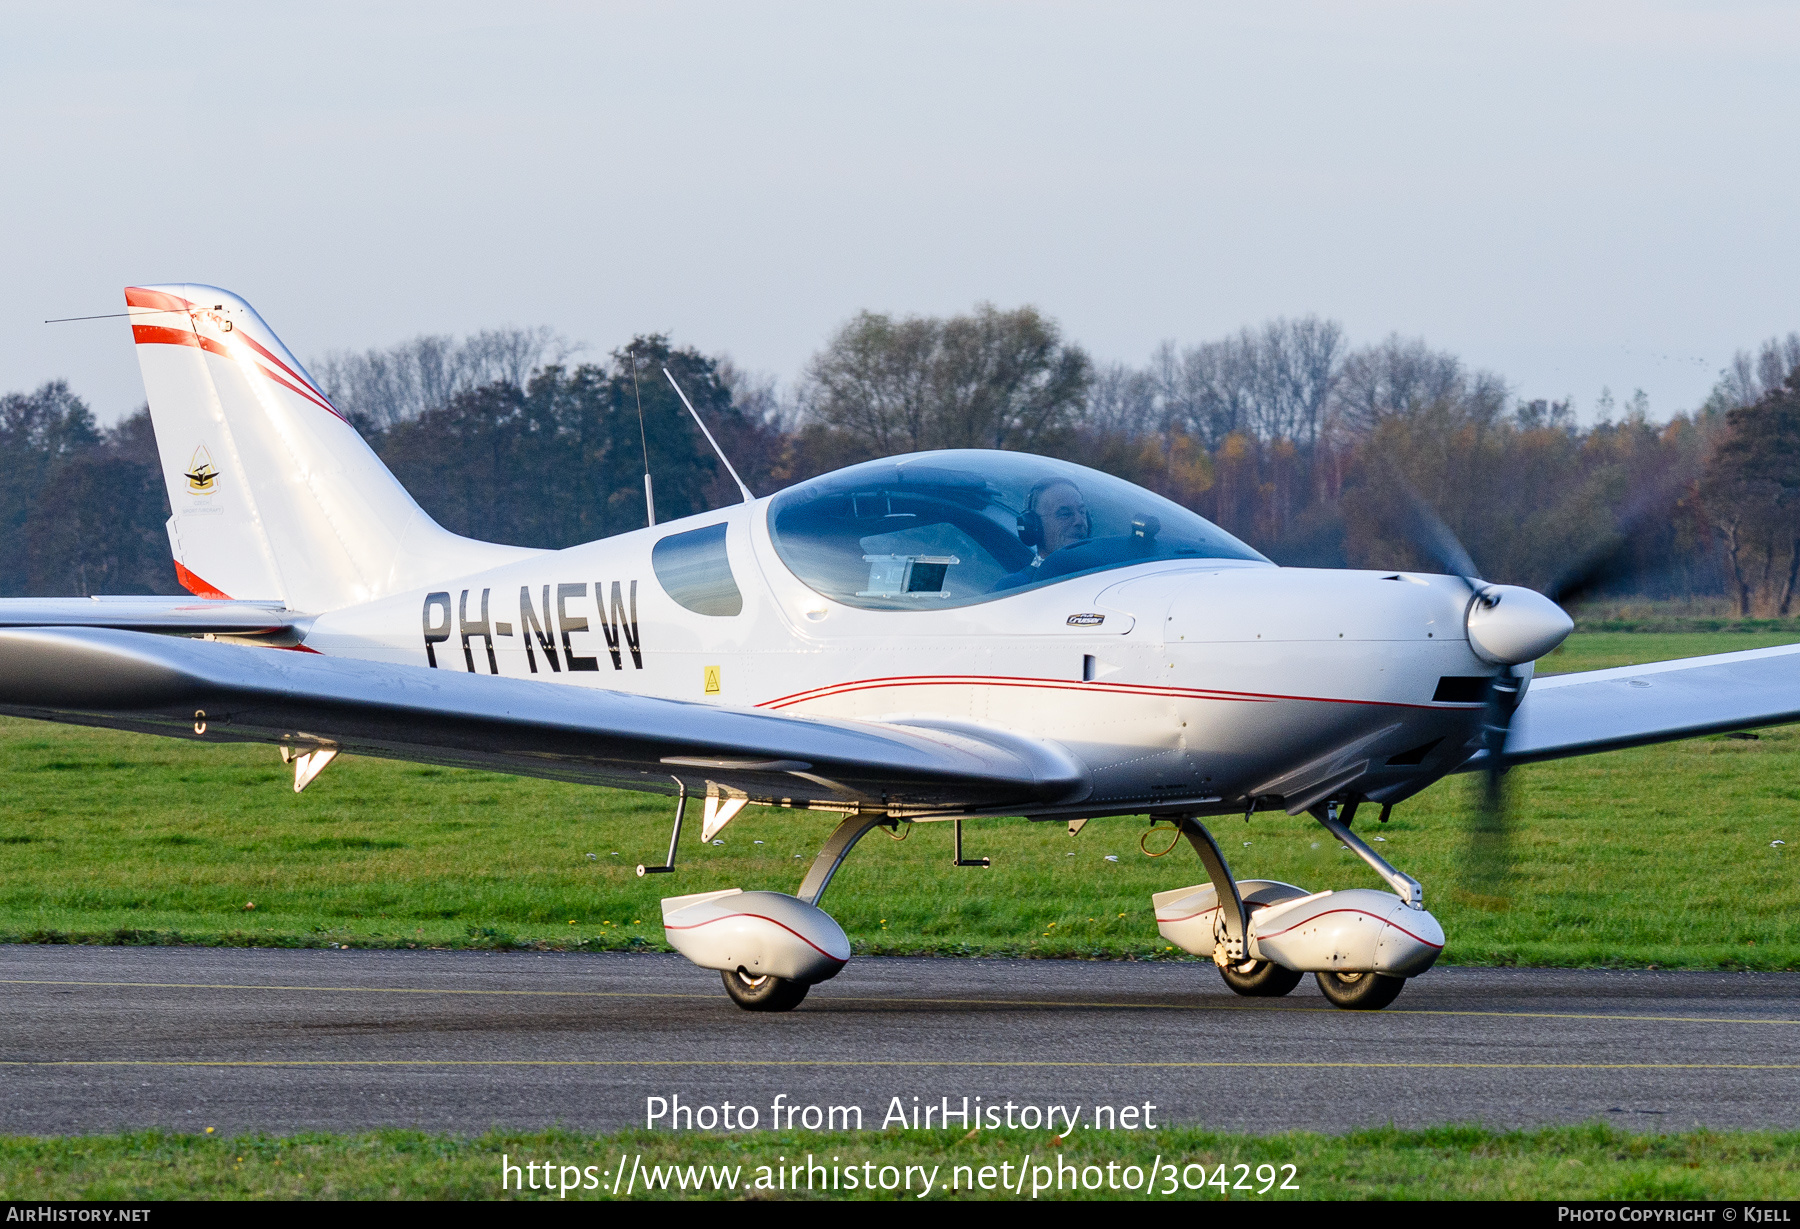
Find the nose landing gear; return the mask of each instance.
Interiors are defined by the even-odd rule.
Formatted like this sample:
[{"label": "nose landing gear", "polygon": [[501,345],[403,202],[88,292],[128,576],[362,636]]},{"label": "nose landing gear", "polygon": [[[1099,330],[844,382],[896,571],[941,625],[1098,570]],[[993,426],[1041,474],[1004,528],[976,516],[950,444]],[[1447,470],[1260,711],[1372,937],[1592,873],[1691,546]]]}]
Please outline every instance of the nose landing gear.
[{"label": "nose landing gear", "polygon": [[[1326,998],[1338,1007],[1349,1010],[1377,1010],[1391,1003],[1404,987],[1406,979],[1372,972],[1341,973],[1320,971],[1314,974],[1319,986]],[[1295,973],[1296,983],[1301,974]]]},{"label": "nose landing gear", "polygon": [[1393,894],[1365,889],[1308,894],[1304,889],[1272,881],[1234,880],[1215,840],[1197,819],[1185,815],[1176,820],[1206,867],[1210,883],[1154,895],[1159,932],[1172,943],[1197,954],[1210,954],[1229,988],[1247,997],[1276,997],[1294,990],[1305,972],[1313,972],[1328,1002],[1348,1010],[1376,1010],[1393,1002],[1408,978],[1427,971],[1443,947],[1443,929],[1423,907],[1421,885],[1389,864],[1352,833],[1335,804],[1312,811],[1316,819],[1388,882]]},{"label": "nose landing gear", "polygon": [[721,972],[723,983],[728,994],[737,1005],[747,1011],[778,1012],[792,1010],[806,997],[811,984],[765,974],[754,977],[743,968]]}]

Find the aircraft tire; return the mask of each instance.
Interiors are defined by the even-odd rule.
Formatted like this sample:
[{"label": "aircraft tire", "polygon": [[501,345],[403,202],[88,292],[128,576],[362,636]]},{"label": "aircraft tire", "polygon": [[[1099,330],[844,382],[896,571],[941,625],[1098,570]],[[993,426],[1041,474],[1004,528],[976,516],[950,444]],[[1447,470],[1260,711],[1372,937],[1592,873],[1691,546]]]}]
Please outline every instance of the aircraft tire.
[{"label": "aircraft tire", "polygon": [[1303,977],[1301,972],[1290,970],[1271,961],[1254,961],[1235,966],[1228,965],[1218,967],[1222,978],[1235,993],[1248,997],[1278,997],[1287,994],[1297,986]]},{"label": "aircraft tire", "polygon": [[722,971],[722,978],[728,994],[739,1007],[747,1011],[766,1012],[780,1012],[792,1010],[805,998],[809,989],[809,984],[767,975],[751,977],[741,970]]},{"label": "aircraft tire", "polygon": [[1404,987],[1406,979],[1377,973],[1350,973],[1318,972],[1314,975],[1324,996],[1337,1007],[1348,1010],[1378,1010],[1390,1004]]}]

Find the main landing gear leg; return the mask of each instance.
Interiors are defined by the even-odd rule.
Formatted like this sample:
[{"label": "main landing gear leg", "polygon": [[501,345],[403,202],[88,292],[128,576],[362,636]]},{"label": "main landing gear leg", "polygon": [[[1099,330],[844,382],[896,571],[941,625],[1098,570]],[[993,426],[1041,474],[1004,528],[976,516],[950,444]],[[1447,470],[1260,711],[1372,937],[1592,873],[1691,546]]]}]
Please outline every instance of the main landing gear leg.
[{"label": "main landing gear leg", "polygon": [[[845,819],[829,837],[811,865],[796,895],[799,900],[816,908],[827,886],[854,845],[874,827],[894,823],[885,816],[854,815]],[[775,1012],[791,1010],[805,998],[810,984],[766,974],[755,977],[743,968],[721,971],[725,989],[735,1003],[746,1010]]]},{"label": "main landing gear leg", "polygon": [[[1395,868],[1352,832],[1350,826],[1358,806],[1354,801],[1341,813],[1337,802],[1311,809],[1314,818],[1384,879],[1411,908],[1422,910],[1422,884]],[[1406,978],[1371,972],[1344,973],[1319,971],[1315,977],[1324,996],[1336,1006],[1349,1010],[1377,1010],[1393,1002],[1405,985]]]},{"label": "main landing gear leg", "polygon": [[1303,975],[1272,962],[1250,959],[1246,954],[1249,911],[1217,843],[1205,826],[1193,817],[1184,817],[1177,822],[1202,861],[1220,903],[1224,937],[1215,946],[1213,957],[1227,985],[1236,993],[1250,997],[1271,997],[1285,995],[1298,985]]},{"label": "main landing gear leg", "polygon": [[848,817],[835,829],[813,861],[796,895],[801,900],[816,907],[826,888],[841,864],[855,844],[872,829],[878,826],[894,826],[896,822],[883,815],[853,815]]}]

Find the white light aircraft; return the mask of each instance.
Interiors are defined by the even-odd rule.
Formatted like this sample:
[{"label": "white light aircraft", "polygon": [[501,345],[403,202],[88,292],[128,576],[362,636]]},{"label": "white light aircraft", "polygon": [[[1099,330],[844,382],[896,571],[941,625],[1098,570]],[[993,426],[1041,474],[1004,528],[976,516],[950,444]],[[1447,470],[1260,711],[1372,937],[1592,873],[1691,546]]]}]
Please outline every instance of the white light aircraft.
[{"label": "white light aircraft", "polygon": [[[849,960],[849,940],[818,904],[838,865],[871,827],[953,822],[975,816],[1067,822],[1126,815],[1172,819],[1200,854],[1208,882],[1155,895],[1155,921],[1170,943],[1212,958],[1238,994],[1284,995],[1309,971],[1339,1007],[1380,1008],[1435,961],[1445,940],[1417,882],[1382,859],[1350,827],[1360,805],[1389,808],[1451,772],[1486,769],[1800,719],[1800,645],[1531,681],[1531,663],[1561,642],[1573,624],[1542,594],[1484,582],[1451,545],[1452,575],[1280,568],[1194,513],[1124,481],[1072,464],[1018,453],[946,450],[864,463],[726,508],[555,552],[496,545],[452,535],[423,512],[245,300],[209,286],[130,287],[125,294],[173,513],[167,525],[178,577],[197,598],[18,599],[0,603],[0,711],[33,718],[279,747],[303,789],[340,751],[667,793],[678,798],[667,864],[639,872],[671,871],[687,799],[703,798],[706,840],[751,804],[830,811],[844,816],[794,893],[728,890],[664,900],[667,938],[749,1010],[788,1010]],[[1261,808],[1310,813],[1393,889],[1323,891],[1233,876],[1203,820]]]}]

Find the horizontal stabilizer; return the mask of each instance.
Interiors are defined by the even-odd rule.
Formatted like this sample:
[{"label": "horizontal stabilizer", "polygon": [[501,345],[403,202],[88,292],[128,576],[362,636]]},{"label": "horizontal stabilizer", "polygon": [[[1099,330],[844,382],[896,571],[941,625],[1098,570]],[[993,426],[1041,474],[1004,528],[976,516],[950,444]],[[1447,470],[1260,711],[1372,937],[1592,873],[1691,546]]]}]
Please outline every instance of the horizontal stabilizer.
[{"label": "horizontal stabilizer", "polygon": [[0,629],[0,710],[14,715],[220,741],[271,743],[672,793],[678,778],[697,794],[710,782],[760,802],[818,803],[903,814],[1006,813],[1078,799],[1087,786],[1083,773],[1044,774],[1044,764],[1071,764],[1066,756],[1027,756],[1016,746],[973,736],[839,719],[812,718],[632,694],[97,628]]},{"label": "horizontal stabilizer", "polygon": [[137,596],[93,598],[34,598],[0,599],[0,628],[41,627],[93,627],[187,636],[218,635],[279,638],[285,633],[294,633],[310,622],[310,616],[287,610],[279,600],[262,602],[206,600],[189,597]]}]

